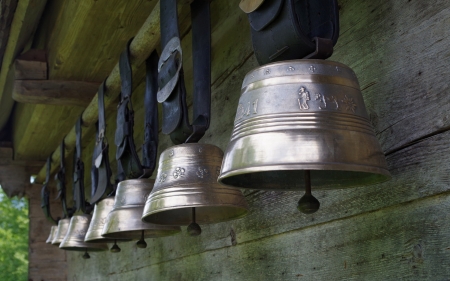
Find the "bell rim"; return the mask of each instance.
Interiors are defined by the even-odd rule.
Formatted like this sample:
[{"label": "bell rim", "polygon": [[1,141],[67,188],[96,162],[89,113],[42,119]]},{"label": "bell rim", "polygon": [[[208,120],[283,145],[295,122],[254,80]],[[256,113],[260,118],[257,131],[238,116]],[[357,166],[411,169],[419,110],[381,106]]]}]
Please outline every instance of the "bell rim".
[{"label": "bell rim", "polygon": [[[251,189],[255,189],[250,187],[233,185],[227,184],[222,181],[238,175],[253,173],[273,171],[303,171],[307,170],[316,171],[332,171],[355,172],[360,172],[382,176],[383,178],[379,180],[364,184],[357,184],[351,185],[341,188],[333,188],[315,187],[319,190],[329,190],[353,188],[357,187],[374,185],[389,181],[392,177],[392,176],[387,168],[377,167],[366,165],[357,165],[347,164],[339,169],[333,168],[336,164],[323,163],[317,162],[319,163],[305,163],[301,164],[297,163],[293,164],[254,166],[231,170],[223,173],[221,172],[217,180],[219,184],[226,186],[231,186],[236,188]],[[304,188],[275,188],[275,189],[259,187],[258,189],[271,191],[284,190],[291,191],[300,190],[304,190]],[[361,167],[365,167],[367,169],[361,169]]]},{"label": "bell rim", "polygon": [[[120,231],[108,232],[110,233],[105,233],[104,236],[106,236],[110,239],[113,239],[122,240],[126,239],[126,241],[138,240],[142,237],[141,236],[142,231],[144,231],[144,239],[153,238],[161,238],[175,235],[181,233],[182,229],[178,226],[179,229],[173,230],[165,230],[165,234],[163,231],[162,234],[146,234],[146,230],[151,232],[153,230],[145,229],[135,229],[123,231],[119,232]],[[115,237],[120,237],[121,232],[123,234],[124,232],[127,233],[131,232],[136,232],[136,234],[135,238],[117,238]],[[157,231],[161,233],[158,229]],[[134,233],[133,234],[134,237]]]},{"label": "bell rim", "polygon": [[[249,210],[248,209],[248,205],[245,199],[245,202],[247,206],[245,207],[238,207],[235,205],[208,205],[204,204],[194,205],[190,205],[189,207],[183,206],[177,207],[173,207],[159,208],[159,209],[155,211],[151,211],[146,213],[142,215],[142,220],[149,223],[164,225],[174,225],[172,224],[166,224],[158,222],[158,223],[153,222],[144,220],[144,219],[148,219],[154,215],[165,211],[184,209],[188,209],[206,207],[225,207],[223,206],[228,207],[236,209],[240,209],[244,211],[240,215],[229,218],[222,219],[211,221],[213,222],[197,222],[200,224],[212,224],[230,221],[240,219],[248,215]],[[188,223],[184,224],[179,224],[179,226],[184,226],[190,224]]]}]

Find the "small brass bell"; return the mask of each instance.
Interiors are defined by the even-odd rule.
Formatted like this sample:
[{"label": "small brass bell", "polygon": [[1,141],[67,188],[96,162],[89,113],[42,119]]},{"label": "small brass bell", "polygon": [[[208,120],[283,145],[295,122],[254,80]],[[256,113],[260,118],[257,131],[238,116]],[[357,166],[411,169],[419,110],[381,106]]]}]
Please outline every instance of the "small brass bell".
[{"label": "small brass bell", "polygon": [[115,243],[117,239],[112,239],[105,237],[101,235],[109,213],[110,213],[113,208],[114,204],[114,197],[109,197],[102,200],[95,205],[92,217],[92,219],[85,237],[85,242],[92,243]]},{"label": "small brass bell", "polygon": [[59,247],[64,250],[79,251],[103,251],[108,250],[107,244],[101,243],[87,243],[84,241],[91,219],[91,215],[85,214],[80,215],[75,215],[71,218],[68,230],[66,235],[61,243]]},{"label": "small brass bell", "polygon": [[112,239],[125,239],[140,240],[138,247],[144,248],[145,238],[153,238],[166,236],[175,234],[181,231],[180,226],[167,226],[159,225],[143,222],[141,218],[146,200],[153,188],[154,180],[148,179],[131,179],[120,182],[117,188],[114,205],[106,220],[102,234],[105,237]]},{"label": "small brass bell", "polygon": [[67,218],[59,220],[56,232],[52,241],[52,245],[54,245],[59,246],[62,241],[67,233],[69,226],[70,222],[70,218]]},{"label": "small brass bell", "polygon": [[142,221],[168,225],[188,225],[193,223],[188,230],[191,235],[198,235],[201,231],[197,224],[204,224],[220,222],[238,218],[246,215],[248,207],[245,198],[239,189],[220,185],[217,181],[223,156],[221,149],[213,145],[208,144],[188,143],[171,147],[163,152],[160,157],[155,186],[146,203],[142,217]]},{"label": "small brass bell", "polygon": [[235,120],[233,133],[225,154],[219,178],[220,183],[236,187],[267,190],[306,190],[306,196],[300,200],[298,208],[306,213],[311,213],[317,210],[320,204],[311,194],[311,189],[335,189],[374,184],[388,180],[390,176],[384,156],[369,120],[356,76],[352,69],[343,64],[329,61],[304,59],[273,63],[259,67],[249,72],[245,77]]},{"label": "small brass bell", "polygon": [[51,226],[51,230],[49,236],[46,241],[47,244],[51,244],[52,241],[55,236],[56,232],[58,227],[56,226]]}]

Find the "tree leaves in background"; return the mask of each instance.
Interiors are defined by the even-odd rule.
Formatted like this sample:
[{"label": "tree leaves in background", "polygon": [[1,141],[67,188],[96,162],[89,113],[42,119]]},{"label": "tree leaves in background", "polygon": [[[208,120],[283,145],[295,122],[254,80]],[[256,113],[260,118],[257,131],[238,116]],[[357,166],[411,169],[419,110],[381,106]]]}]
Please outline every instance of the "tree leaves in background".
[{"label": "tree leaves in background", "polygon": [[28,207],[28,202],[25,198],[19,199],[15,198],[9,199],[0,187],[0,280],[5,281],[13,281],[28,280],[28,234],[29,230]]}]

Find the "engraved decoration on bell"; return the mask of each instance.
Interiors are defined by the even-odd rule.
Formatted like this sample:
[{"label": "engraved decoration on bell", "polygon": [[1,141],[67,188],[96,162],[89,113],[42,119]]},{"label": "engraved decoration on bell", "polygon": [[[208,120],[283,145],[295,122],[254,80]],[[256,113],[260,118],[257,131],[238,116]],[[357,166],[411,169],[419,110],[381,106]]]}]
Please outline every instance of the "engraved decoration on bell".
[{"label": "engraved decoration on bell", "polygon": [[146,202],[150,194],[151,193],[146,193],[142,195],[142,201],[145,202]]},{"label": "engraved decoration on bell", "polygon": [[174,150],[173,149],[169,151],[169,156],[172,157],[174,156]]},{"label": "engraved decoration on bell", "polygon": [[184,177],[185,175],[185,169],[181,167],[177,167],[173,173],[173,177],[176,179],[178,179],[180,177]]},{"label": "engraved decoration on bell", "polygon": [[208,176],[209,173],[207,169],[205,168],[203,168],[199,167],[196,173],[199,178],[203,178],[207,176]]},{"label": "engraved decoration on bell", "polygon": [[319,109],[325,110],[324,109],[338,110],[339,108],[339,104],[337,98],[334,96],[325,96],[324,94],[318,93],[317,92],[315,100],[320,102]]},{"label": "engraved decoration on bell", "polygon": [[167,174],[163,173],[161,173],[161,175],[159,177],[159,181],[160,183],[165,182],[166,178],[167,178]]},{"label": "engraved decoration on bell", "polygon": [[350,112],[355,113],[357,106],[353,99],[354,98],[350,98],[345,95],[343,100],[340,101],[343,103],[345,110]]},{"label": "engraved decoration on bell", "polygon": [[257,99],[252,102],[248,101],[245,107],[243,103],[239,103],[237,110],[236,117],[236,121],[240,120],[241,119],[245,116],[249,116],[251,113],[256,114],[257,114],[258,106],[258,99]]},{"label": "engraved decoration on bell", "polygon": [[309,93],[306,89],[306,88],[302,86],[299,90],[298,93],[299,96],[298,101],[299,106],[300,110],[304,110],[309,109],[308,101],[310,101],[310,97]]},{"label": "engraved decoration on bell", "polygon": [[80,229],[78,229],[74,231],[75,235],[84,239],[84,238],[86,234],[86,230]]},{"label": "engraved decoration on bell", "polygon": [[269,75],[271,72],[271,70],[269,69],[265,69],[264,71],[264,75]]},{"label": "engraved decoration on bell", "polygon": [[313,74],[316,70],[316,67],[312,65],[309,67],[309,69]]}]

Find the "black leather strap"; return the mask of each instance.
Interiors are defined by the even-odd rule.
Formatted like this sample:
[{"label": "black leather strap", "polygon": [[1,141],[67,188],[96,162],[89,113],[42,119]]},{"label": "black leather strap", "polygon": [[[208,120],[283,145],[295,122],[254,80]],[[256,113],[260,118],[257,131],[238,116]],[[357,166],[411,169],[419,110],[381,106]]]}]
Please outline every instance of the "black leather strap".
[{"label": "black leather strap", "polygon": [[108,154],[109,146],[105,139],[106,129],[106,125],[104,104],[105,82],[100,85],[98,92],[98,115],[99,117],[97,125],[97,130],[96,134],[97,138],[96,143],[94,148],[91,171],[91,196],[90,203],[94,204],[109,195],[113,190],[113,186],[110,181],[112,173],[111,171]]},{"label": "black leather strap", "polygon": [[63,216],[64,218],[73,216],[73,210],[72,208],[68,208],[66,200],[66,195],[65,174],[65,146],[64,139],[61,143],[60,148],[60,168],[58,172],[55,176],[57,183],[58,195],[56,199],[60,198],[62,206],[63,212]]},{"label": "black leather strap", "polygon": [[210,70],[211,66],[210,59],[211,48],[210,43],[211,38],[210,21],[210,0],[196,0],[191,3],[191,8],[193,43],[194,87],[194,101],[193,124],[189,123],[186,95],[182,65],[182,55],[178,27],[177,0],[160,1],[161,9],[161,40],[163,48],[158,68],[159,73],[158,78],[159,85],[158,102],[162,103],[163,112],[162,133],[170,135],[172,141],[176,144],[187,142],[195,142],[199,141],[209,127],[210,119],[210,101],[211,97],[210,86]]},{"label": "black leather strap", "polygon": [[89,214],[92,210],[90,204],[85,201],[84,176],[84,164],[81,157],[82,155],[82,147],[81,143],[82,131],[81,126],[82,122],[82,118],[80,117],[77,122],[75,127],[76,135],[76,145],[74,161],[74,176],[73,180],[74,180],[73,186],[75,206],[75,212],[80,210],[84,213]]},{"label": "black leather strap", "polygon": [[120,57],[119,64],[120,74],[122,83],[121,92],[121,100],[118,107],[117,122],[115,137],[115,143],[117,147],[116,154],[116,159],[118,162],[118,168],[117,181],[122,181],[128,178],[137,178],[143,175],[144,171],[136,151],[133,137],[134,113],[131,102],[132,86],[132,70],[129,58],[129,48],[130,40],[126,48],[122,53]]},{"label": "black leather strap", "polygon": [[324,49],[313,56],[309,56],[309,58],[316,58],[325,59],[332,55],[332,48],[336,43],[339,36],[339,14],[337,0],[266,0],[259,8],[248,14],[251,30],[253,46],[257,60],[262,65],[272,62],[286,60],[300,59],[306,57],[311,53],[315,53],[317,47]]},{"label": "black leather strap", "polygon": [[56,225],[57,225],[59,218],[58,219],[54,219],[51,215],[50,208],[50,193],[48,189],[49,179],[50,181],[51,160],[52,156],[50,155],[47,160],[46,177],[45,183],[44,184],[41,190],[41,207],[43,210],[45,217],[52,223]]},{"label": "black leather strap", "polygon": [[157,100],[158,82],[158,64],[159,58],[157,52],[153,51],[149,58],[146,61],[146,87],[144,99],[145,117],[145,127],[144,129],[145,133],[144,142],[142,148],[143,158],[142,165],[145,169],[144,177],[150,177],[156,166],[158,142],[158,104]]}]

